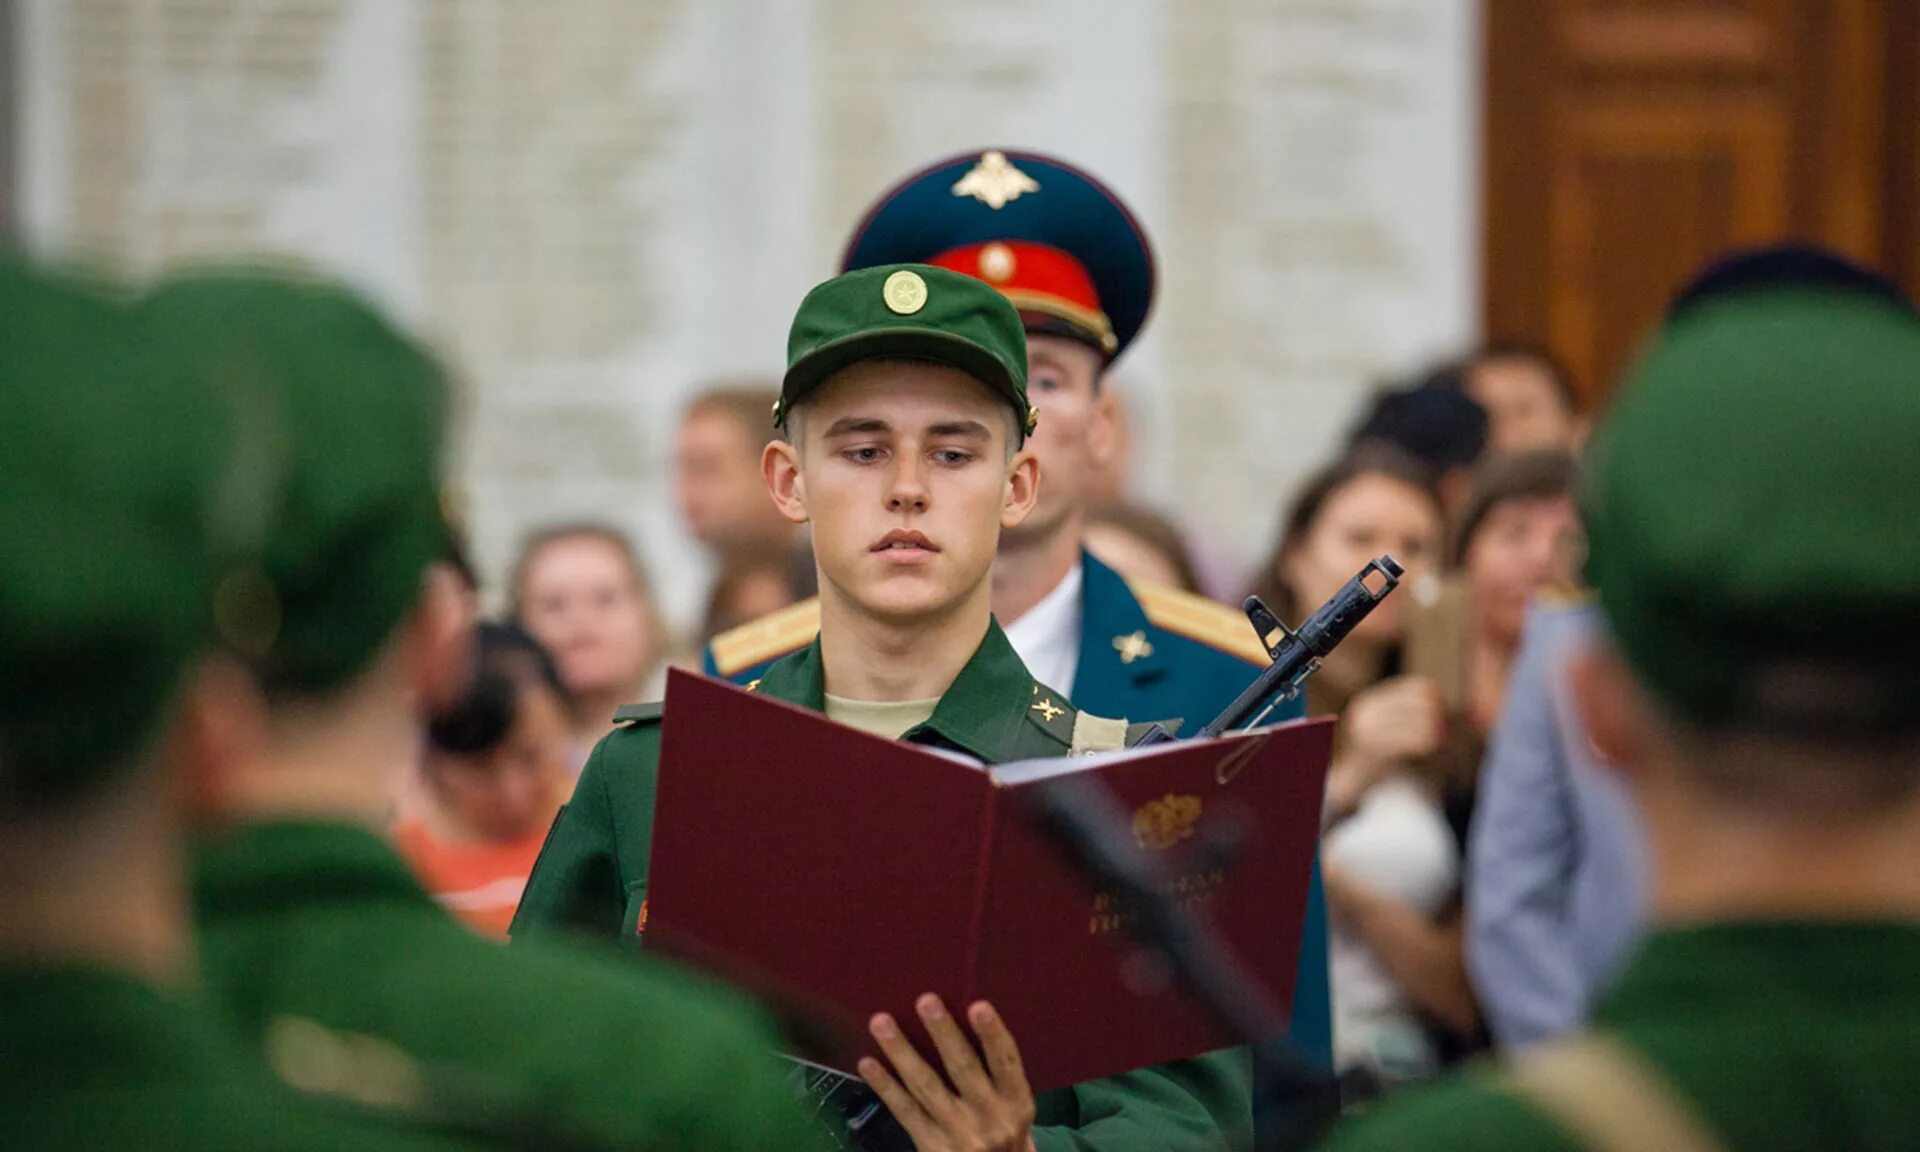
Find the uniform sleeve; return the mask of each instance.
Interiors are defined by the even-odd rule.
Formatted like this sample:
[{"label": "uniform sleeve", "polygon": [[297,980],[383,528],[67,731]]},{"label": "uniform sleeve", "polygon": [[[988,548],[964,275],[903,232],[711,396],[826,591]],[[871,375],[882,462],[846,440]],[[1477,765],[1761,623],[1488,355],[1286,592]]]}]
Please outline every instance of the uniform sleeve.
[{"label": "uniform sleeve", "polygon": [[1036,1152],[1231,1152],[1252,1146],[1251,1071],[1248,1054],[1239,1048],[1075,1085],[1060,1094],[1069,1095],[1077,1120],[1071,1124],[1036,1126],[1033,1133]]},{"label": "uniform sleeve", "polygon": [[558,931],[615,939],[621,937],[628,894],[621,870],[614,806],[609,795],[608,737],[597,744],[576,784],[572,799],[558,814],[535,865],[510,928],[512,939]]},{"label": "uniform sleeve", "polygon": [[1536,639],[1525,646],[1510,682],[1506,704],[1492,737],[1479,786],[1478,810],[1471,831],[1466,895],[1468,967],[1492,1033],[1502,1047],[1525,1045],[1569,1030],[1585,1015],[1583,983],[1567,925],[1576,840],[1567,764],[1552,698],[1550,646]]}]

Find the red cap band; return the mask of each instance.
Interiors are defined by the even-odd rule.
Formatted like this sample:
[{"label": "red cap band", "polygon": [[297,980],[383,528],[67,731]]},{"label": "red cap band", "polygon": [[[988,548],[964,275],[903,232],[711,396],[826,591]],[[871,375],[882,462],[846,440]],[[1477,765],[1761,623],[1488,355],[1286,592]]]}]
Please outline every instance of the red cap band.
[{"label": "red cap band", "polygon": [[995,241],[950,249],[927,260],[928,264],[981,279],[999,289],[1019,311],[1038,313],[1064,322],[1081,332],[1110,357],[1118,346],[1110,321],[1101,308],[1092,279],[1079,261],[1061,249],[1025,241]]}]

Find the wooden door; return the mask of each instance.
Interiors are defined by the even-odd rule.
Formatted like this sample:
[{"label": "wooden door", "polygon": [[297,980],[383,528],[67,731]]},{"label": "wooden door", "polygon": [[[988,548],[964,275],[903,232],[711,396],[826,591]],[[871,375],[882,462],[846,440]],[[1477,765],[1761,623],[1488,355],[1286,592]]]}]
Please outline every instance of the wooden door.
[{"label": "wooden door", "polygon": [[1920,267],[1920,238],[1914,234],[1917,70],[1913,66],[1917,25],[1912,4],[1868,0],[1486,0],[1485,251],[1487,335],[1542,342],[1566,361],[1590,401],[1602,400],[1634,344],[1692,270],[1726,247],[1790,238],[1819,241],[1902,276]]}]

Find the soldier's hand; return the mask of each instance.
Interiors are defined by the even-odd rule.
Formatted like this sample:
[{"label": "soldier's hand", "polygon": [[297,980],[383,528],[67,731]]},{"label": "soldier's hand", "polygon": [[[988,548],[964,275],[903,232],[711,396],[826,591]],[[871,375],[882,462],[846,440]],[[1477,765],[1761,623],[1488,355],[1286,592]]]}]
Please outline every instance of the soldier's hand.
[{"label": "soldier's hand", "polygon": [[946,1074],[944,1078],[918,1054],[889,1014],[876,1014],[869,1022],[869,1031],[887,1059],[862,1058],[858,1071],[908,1133],[919,1152],[1031,1152],[1035,1106],[1015,1041],[995,1010],[985,1002],[974,1002],[967,1014],[985,1054],[984,1066],[970,1041],[936,995],[922,995],[914,1006],[937,1047]]}]

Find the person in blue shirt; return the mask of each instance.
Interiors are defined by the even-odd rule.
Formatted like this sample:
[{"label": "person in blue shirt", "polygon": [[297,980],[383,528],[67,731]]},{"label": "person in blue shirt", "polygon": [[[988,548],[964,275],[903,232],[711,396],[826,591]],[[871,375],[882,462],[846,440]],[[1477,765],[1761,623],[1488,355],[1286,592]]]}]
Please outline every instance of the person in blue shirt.
[{"label": "person in blue shirt", "polygon": [[[1087,712],[1136,720],[1179,720],[1192,733],[1223,710],[1268,661],[1250,622],[1239,611],[1176,589],[1130,583],[1085,550],[1083,540],[1095,478],[1118,450],[1118,426],[1107,371],[1143,328],[1155,294],[1154,257],[1144,230],[1115,192],[1093,176],[1058,159],[1028,152],[991,150],[949,157],[905,179],[880,197],[856,228],[842,260],[843,271],[899,262],[922,262],[975,277],[996,286],[1019,311],[1028,339],[1030,398],[1040,420],[1028,444],[1040,460],[1043,478],[1034,515],[1003,537],[993,572],[992,610],[1033,676]],[[746,685],[776,660],[811,643],[819,630],[819,602],[809,600],[718,635],[705,652],[705,671]],[[1321,1070],[1332,1068],[1325,915],[1316,870],[1298,969],[1290,1035],[1299,1053]],[[1286,701],[1270,719],[1299,717],[1302,705]]]}]

